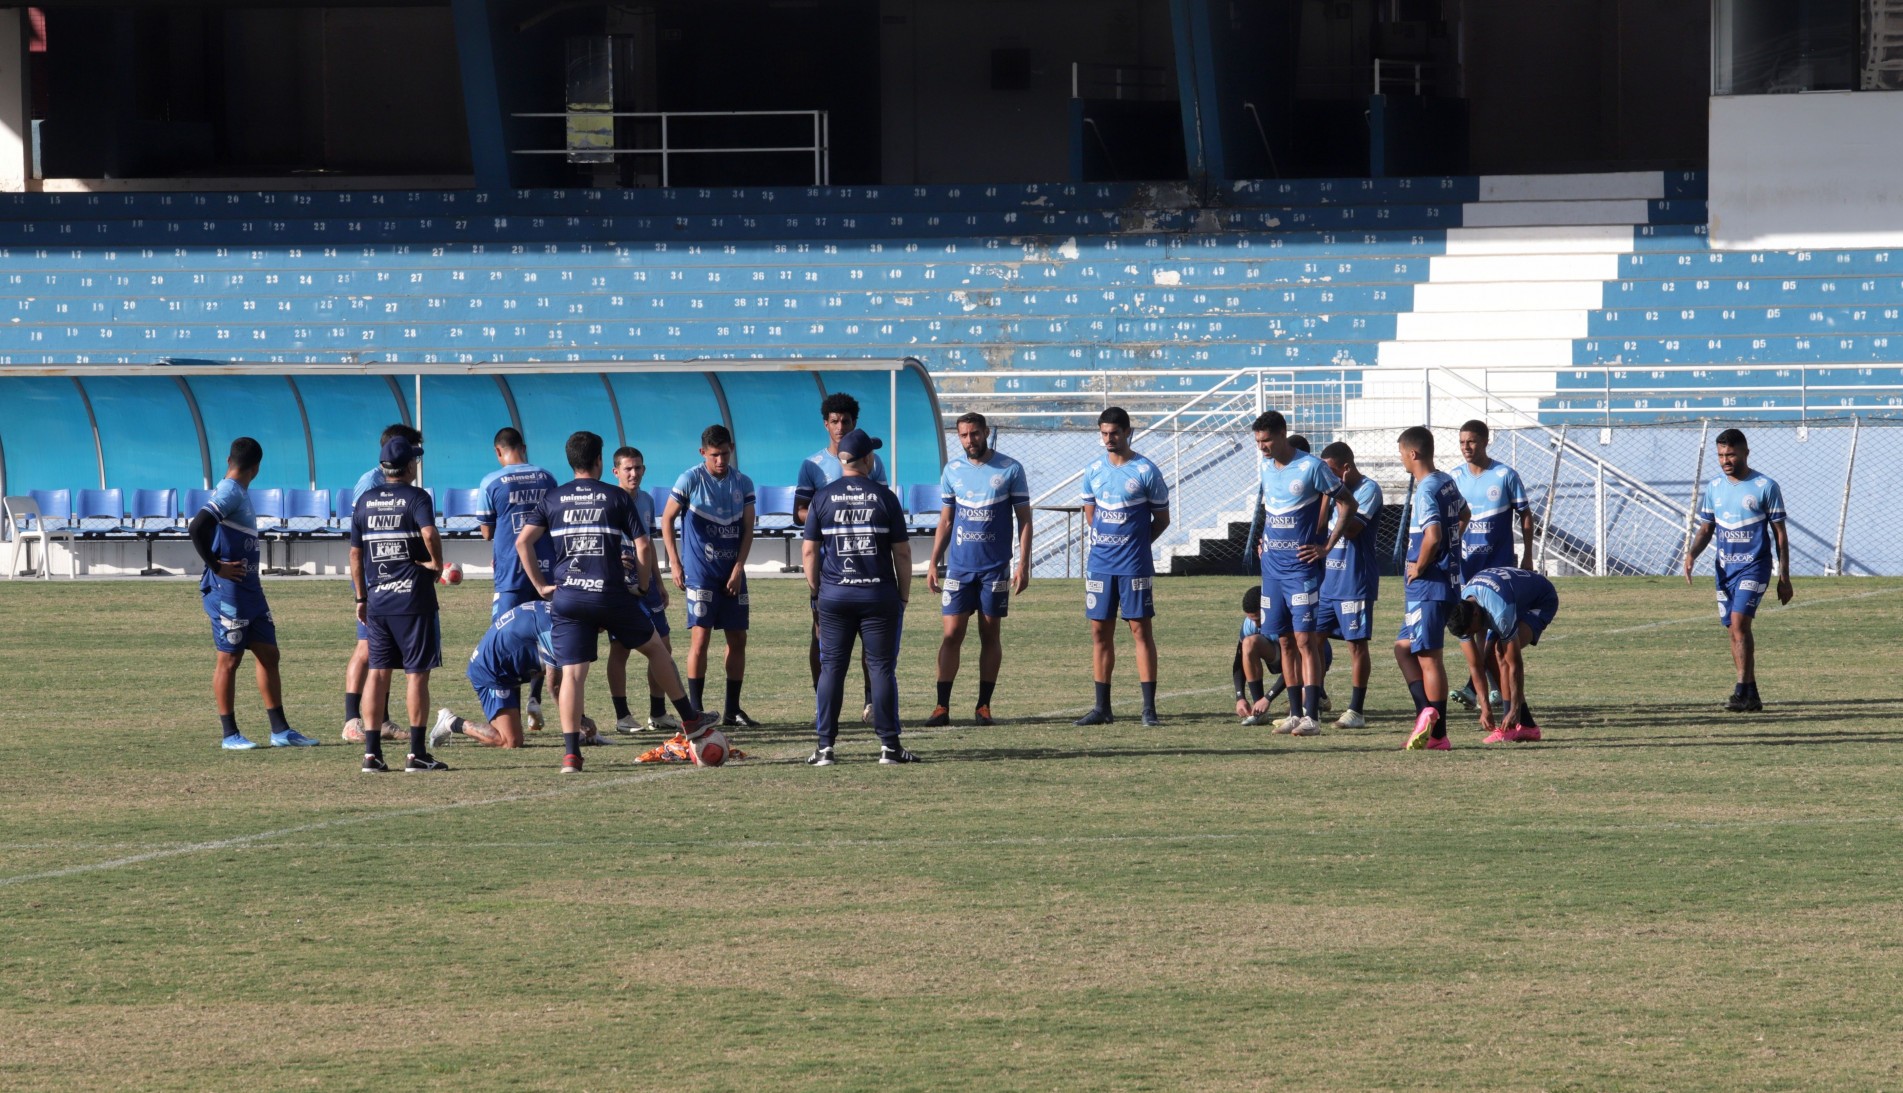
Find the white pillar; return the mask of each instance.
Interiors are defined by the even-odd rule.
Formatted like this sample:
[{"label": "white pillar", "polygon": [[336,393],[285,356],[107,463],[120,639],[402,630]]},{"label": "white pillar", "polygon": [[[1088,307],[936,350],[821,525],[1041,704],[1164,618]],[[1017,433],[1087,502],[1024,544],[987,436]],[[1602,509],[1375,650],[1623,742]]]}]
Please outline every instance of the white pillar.
[{"label": "white pillar", "polygon": [[0,192],[21,192],[26,191],[31,171],[31,124],[26,72],[26,8],[0,8]]}]

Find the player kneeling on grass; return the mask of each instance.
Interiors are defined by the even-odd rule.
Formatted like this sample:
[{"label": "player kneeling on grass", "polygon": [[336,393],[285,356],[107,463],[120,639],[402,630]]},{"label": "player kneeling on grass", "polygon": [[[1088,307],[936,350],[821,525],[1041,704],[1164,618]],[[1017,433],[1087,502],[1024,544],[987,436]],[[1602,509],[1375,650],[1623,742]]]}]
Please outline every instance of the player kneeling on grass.
[{"label": "player kneeling on grass", "polygon": [[[1462,590],[1462,598],[1449,611],[1447,628],[1461,643],[1474,679],[1488,673],[1498,680],[1502,696],[1503,721],[1494,722],[1490,703],[1479,705],[1481,727],[1488,732],[1485,743],[1538,741],[1542,737],[1526,700],[1522,649],[1536,644],[1558,610],[1558,595],[1551,581],[1538,573],[1513,567],[1495,567],[1469,575]],[[1491,663],[1482,664],[1477,651],[1487,649]]]},{"label": "player kneeling on grass", "polygon": [[[563,672],[558,697],[564,748],[562,774],[579,774],[582,770],[581,746],[588,728],[583,717],[586,675],[597,656],[600,631],[646,657],[662,674],[661,684],[681,717],[689,743],[718,739],[717,716],[704,716],[689,699],[670,654],[657,637],[640,601],[653,568],[651,540],[625,490],[602,482],[602,437],[582,430],[569,436],[565,454],[577,478],[547,493],[537,507],[526,514],[516,545],[525,572],[532,574],[538,596],[551,601],[551,627],[554,662]],[[553,584],[535,568],[536,545],[545,535],[555,541]],[[622,556],[625,544],[632,544],[636,555],[636,582],[631,588]]]},{"label": "player kneeling on grass", "polygon": [[[1232,668],[1237,716],[1244,727],[1271,723],[1270,705],[1286,688],[1282,672],[1280,643],[1261,630],[1261,589],[1258,583],[1248,588],[1243,597],[1242,606],[1244,618],[1238,633],[1238,641]],[[1274,685],[1264,693],[1265,674],[1277,676]]]},{"label": "player kneeling on grass", "polygon": [[[414,485],[423,448],[402,436],[385,443],[379,461],[386,481],[356,497],[350,532],[350,577],[356,597],[358,618],[368,633],[370,667],[363,699],[371,710],[386,709],[393,671],[400,668],[406,673],[409,750],[405,772],[448,770],[427,751],[425,722],[429,703],[429,674],[440,665],[440,629],[435,580],[443,568],[441,545],[430,495]],[[365,727],[363,733],[365,752],[361,770],[366,773],[387,772],[381,745],[382,730]]]},{"label": "player kneeling on grass", "polygon": [[[522,748],[526,726],[520,688],[548,676],[559,699],[560,673],[551,672],[555,659],[550,605],[538,600],[517,605],[501,613],[473,652],[466,673],[482,705],[486,721],[476,722],[457,717],[448,707],[440,710],[429,737],[430,747],[438,747],[460,734],[481,745],[503,748]],[[583,718],[585,746],[602,743],[591,719]]]}]

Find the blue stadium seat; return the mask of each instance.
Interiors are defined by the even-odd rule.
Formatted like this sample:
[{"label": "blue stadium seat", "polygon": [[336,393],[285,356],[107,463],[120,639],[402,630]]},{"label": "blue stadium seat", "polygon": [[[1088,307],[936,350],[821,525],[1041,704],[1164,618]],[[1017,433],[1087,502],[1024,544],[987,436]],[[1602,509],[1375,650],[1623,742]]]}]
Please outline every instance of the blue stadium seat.
[{"label": "blue stadium seat", "polygon": [[793,520],[796,489],[790,486],[759,486],[756,482],[756,536],[779,538],[783,544],[783,569],[793,569],[792,545],[800,536],[802,529]]},{"label": "blue stadium seat", "polygon": [[211,489],[195,488],[188,488],[184,494],[184,500],[181,510],[184,522],[188,524],[209,502],[213,493]]},{"label": "blue stadium seat", "polygon": [[158,575],[165,572],[156,568],[153,559],[154,543],[160,538],[179,535],[181,531],[177,489],[139,489],[134,491],[129,514],[131,532],[146,545],[146,560],[141,575]]},{"label": "blue stadium seat", "polygon": [[914,533],[929,531],[937,527],[942,508],[942,492],[939,482],[926,483],[916,483],[908,487],[902,496],[909,519],[909,526]]},{"label": "blue stadium seat", "polygon": [[77,529],[83,534],[94,537],[121,533],[127,530],[125,522],[127,515],[123,490],[116,488],[103,489],[79,489],[74,512]]},{"label": "blue stadium seat", "polygon": [[330,491],[326,489],[290,489],[285,495],[284,523],[286,531],[294,535],[308,538],[331,531],[332,508]]},{"label": "blue stadium seat", "polygon": [[264,552],[261,562],[265,573],[286,573],[286,567],[274,566],[271,561],[273,544],[285,540],[288,536],[286,525],[289,513],[287,490],[280,488],[251,488],[247,492],[252,507]]},{"label": "blue stadium seat", "polygon": [[445,535],[472,539],[479,534],[477,517],[483,506],[480,490],[472,488],[453,488],[437,492],[442,499],[438,512],[438,522]]},{"label": "blue stadium seat", "polygon": [[43,526],[51,529],[76,527],[72,502],[72,492],[67,489],[42,490],[33,489],[28,492],[38,506]]},{"label": "blue stadium seat", "polygon": [[355,493],[354,486],[334,490],[336,527],[344,534],[348,535],[354,514]]}]

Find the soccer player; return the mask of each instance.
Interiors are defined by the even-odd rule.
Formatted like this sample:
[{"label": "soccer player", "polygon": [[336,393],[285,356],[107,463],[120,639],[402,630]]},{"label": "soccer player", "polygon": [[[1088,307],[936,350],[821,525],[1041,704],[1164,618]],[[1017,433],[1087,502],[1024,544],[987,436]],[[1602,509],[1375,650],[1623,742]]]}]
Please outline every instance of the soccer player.
[{"label": "soccer player", "polygon": [[733,465],[734,443],[728,428],[715,423],[702,431],[700,448],[703,464],[685,471],[675,482],[660,525],[676,587],[684,592],[687,625],[691,628],[687,665],[688,687],[696,708],[704,707],[703,694],[712,631],[721,630],[725,639],[725,697],[722,709],[722,725],[752,727],[757,724],[740,707],[750,620],[749,599],[744,565],[753,541],[755,524],[755,492],[752,480]]},{"label": "soccer player", "polygon": [[[1253,726],[1268,723],[1270,703],[1285,689],[1279,644],[1263,634],[1261,628],[1262,590],[1258,581],[1246,590],[1242,603],[1244,618],[1240,626],[1232,670],[1237,715],[1242,725]],[[1276,684],[1264,693],[1264,670],[1277,677]]]},{"label": "soccer player", "polygon": [[[633,734],[642,730],[676,732],[683,726],[670,712],[657,669],[649,662],[646,673],[649,691],[649,711],[645,722],[633,715],[628,705],[626,667],[632,651],[618,642],[611,641],[607,670],[611,694],[617,716],[616,731]],[[623,446],[614,453],[613,470],[616,480],[634,503],[637,515],[651,537],[656,527],[652,496],[642,488],[646,469],[644,455],[636,448]],[[656,568],[646,573],[647,591],[642,601],[657,636],[672,658],[671,629],[666,613],[669,603],[665,582]],[[633,544],[624,544],[624,559],[628,564],[629,583],[636,583]]]},{"label": "soccer player", "polygon": [[1143,706],[1141,720],[1148,727],[1162,724],[1155,709],[1157,650],[1152,627],[1154,567],[1152,544],[1170,525],[1168,486],[1158,466],[1129,447],[1132,428],[1128,413],[1120,407],[1107,407],[1099,416],[1099,436],[1106,453],[1086,467],[1082,484],[1083,520],[1091,532],[1085,570],[1086,614],[1091,629],[1095,691],[1094,707],[1073,724],[1086,726],[1112,723],[1111,680],[1115,663],[1115,619],[1121,614],[1134,638]]},{"label": "soccer player", "polygon": [[[365,723],[361,713],[361,697],[368,672],[369,653],[368,630],[360,620],[357,625],[357,640],[347,664],[344,703],[346,716],[341,738],[347,743],[363,743]],[[420,432],[403,423],[393,423],[384,429],[378,441],[379,448],[400,436],[413,445],[421,446],[423,438]],[[381,467],[374,465],[356,481],[352,496],[359,495],[384,483]],[[379,727],[384,734],[394,734],[398,727],[391,721],[387,707],[379,710]]]},{"label": "soccer player", "polygon": [[1685,555],[1684,572],[1690,586],[1694,561],[1717,534],[1715,581],[1720,623],[1729,629],[1737,683],[1724,708],[1733,712],[1755,712],[1763,709],[1755,674],[1754,615],[1772,574],[1772,551],[1775,544],[1777,571],[1776,595],[1780,604],[1788,604],[1793,596],[1784,504],[1779,484],[1749,467],[1746,435],[1736,428],[1723,430],[1716,439],[1716,451],[1722,474],[1706,484],[1698,515],[1700,525]]},{"label": "soccer player", "polygon": [[[1358,511],[1354,495],[1322,460],[1291,445],[1285,417],[1277,411],[1265,411],[1250,426],[1262,460],[1259,470],[1264,516],[1260,571],[1262,586],[1262,630],[1281,644],[1282,661],[1294,711],[1276,730],[1290,735],[1311,736],[1322,732],[1317,719],[1321,694],[1323,634],[1317,631],[1317,612],[1326,560]],[[1341,516],[1332,532],[1326,530],[1325,505],[1331,498]]]},{"label": "soccer player", "polygon": [[1335,513],[1337,543],[1327,555],[1317,614],[1317,631],[1325,636],[1333,633],[1347,643],[1350,654],[1352,690],[1346,710],[1333,722],[1338,729],[1365,728],[1365,699],[1371,673],[1372,610],[1379,592],[1378,525],[1384,498],[1379,484],[1359,472],[1351,446],[1339,440],[1324,447],[1320,458],[1353,496],[1355,507],[1352,516],[1337,506]]},{"label": "soccer player", "polygon": [[[414,485],[423,448],[400,435],[383,445],[379,458],[385,481],[356,497],[350,532],[350,577],[356,598],[358,619],[368,631],[370,651],[365,694],[372,709],[386,708],[394,670],[405,672],[409,739],[406,773],[449,770],[428,752],[425,725],[428,718],[430,672],[441,664],[441,643],[435,580],[444,563],[430,495]],[[381,746],[382,730],[365,727],[363,734],[365,752],[361,769],[366,773],[388,772]]]},{"label": "soccer player", "polygon": [[1466,504],[1452,478],[1434,467],[1434,437],[1428,428],[1416,426],[1402,432],[1397,443],[1400,457],[1413,482],[1405,568],[1404,617],[1393,652],[1417,708],[1417,719],[1404,747],[1408,750],[1450,750],[1446,735],[1445,716],[1448,686],[1442,651],[1447,609],[1455,598],[1451,552],[1459,523],[1466,517]]},{"label": "soccer player", "polygon": [[816,748],[807,763],[816,767],[833,765],[845,677],[855,642],[863,639],[868,677],[872,687],[875,730],[881,742],[881,765],[919,762],[902,744],[896,674],[903,614],[911,590],[912,564],[903,506],[892,491],[870,479],[871,461],[883,442],[855,429],[839,439],[842,476],[816,490],[809,504],[802,537],[803,572],[819,617],[822,673],[816,693]]},{"label": "soccer player", "polygon": [[213,696],[220,718],[224,750],[251,750],[259,746],[240,733],[235,718],[236,675],[246,650],[253,654],[257,684],[271,729],[271,746],[315,746],[318,742],[292,729],[284,715],[275,624],[261,584],[256,518],[248,496],[248,487],[257,476],[262,462],[262,446],[252,437],[238,437],[229,448],[226,473],[189,526],[190,538],[205,567],[201,579],[202,603],[210,621],[215,650]]},{"label": "soccer player", "polygon": [[[667,648],[655,638],[652,625],[639,601],[653,565],[651,542],[624,490],[602,482],[602,438],[582,430],[570,435],[564,451],[575,478],[546,494],[538,507],[527,514],[516,545],[525,572],[531,572],[539,596],[551,601],[551,633],[556,665],[563,673],[558,695],[564,745],[563,774],[582,773],[585,683],[589,667],[597,658],[599,631],[644,655],[660,671],[662,685],[680,715],[691,746],[713,732],[717,717],[703,716],[686,694]],[[541,576],[535,564],[537,542],[546,535],[555,541],[555,562],[548,577]],[[633,543],[637,558],[635,587],[630,588],[623,559],[623,543]]]},{"label": "soccer player", "polygon": [[[536,599],[533,584],[522,571],[513,544],[523,518],[557,482],[551,473],[528,462],[527,447],[520,433],[512,427],[504,427],[495,434],[493,444],[499,469],[488,474],[479,485],[478,529],[483,539],[492,541],[493,573],[492,622],[508,609]],[[538,729],[541,723],[542,678],[537,675],[532,683],[526,715]],[[545,548],[537,555],[545,575],[553,553]]]},{"label": "soccer player", "polygon": [[[990,706],[1002,660],[1001,621],[1008,614],[1010,594],[1027,589],[1031,571],[1032,515],[1027,481],[1021,463],[988,447],[988,423],[981,413],[962,414],[955,425],[963,454],[948,461],[941,478],[942,506],[927,573],[928,588],[940,595],[944,634],[938,654],[937,704],[925,725],[942,726],[950,724],[949,702],[971,616],[977,612],[980,642],[979,685],[973,722],[986,726],[994,724]],[[1016,520],[1017,569],[1013,577],[1011,521]],[[940,563],[948,565],[942,583],[937,573]]]},{"label": "soccer player", "polygon": [[524,740],[524,724],[520,713],[522,685],[543,675],[554,662],[552,623],[548,604],[538,598],[509,608],[497,616],[470,658],[466,674],[481,703],[485,722],[472,722],[455,716],[449,708],[440,709],[428,740],[432,749],[450,741],[452,735],[463,735],[480,744],[501,748],[521,748]]},{"label": "soccer player", "polygon": [[[1458,436],[1463,461],[1451,475],[1471,513],[1460,533],[1459,579],[1462,584],[1473,574],[1496,567],[1532,568],[1533,519],[1521,478],[1514,469],[1489,457],[1490,430],[1486,423],[1475,418],[1461,425]],[[1482,630],[1474,640],[1484,644],[1477,650],[1462,649],[1469,663],[1479,663],[1483,670],[1452,696],[1470,709],[1478,706],[1480,693],[1487,693],[1489,704],[1502,701],[1496,690],[1488,685],[1485,674],[1494,660],[1484,645],[1487,633]],[[1513,548],[1513,517],[1517,517],[1522,545],[1517,556]]]},{"label": "soccer player", "polygon": [[[841,477],[840,438],[857,428],[861,405],[851,396],[842,392],[836,392],[825,397],[821,405],[822,420],[829,437],[829,445],[806,459],[799,468],[795,489],[794,520],[800,526],[804,526],[810,501],[818,489]],[[814,605],[812,637],[809,647],[809,664],[815,688],[820,678],[820,653],[817,609]],[[870,724],[873,712],[870,678],[863,653],[860,664],[865,681],[862,720]],[[882,459],[875,453],[872,458],[868,478],[880,485],[890,485]]]},{"label": "soccer player", "polygon": [[[1463,585],[1461,599],[1452,606],[1447,628],[1462,640],[1463,650],[1476,677],[1489,666],[1478,663],[1478,650],[1490,649],[1494,658],[1493,670],[1503,692],[1503,718],[1495,724],[1490,707],[1481,707],[1481,725],[1489,731],[1484,743],[1537,742],[1542,736],[1526,700],[1522,649],[1535,644],[1558,610],[1557,590],[1546,577],[1524,568],[1496,567],[1471,575]],[[1484,641],[1472,641],[1469,637],[1485,637]]]}]

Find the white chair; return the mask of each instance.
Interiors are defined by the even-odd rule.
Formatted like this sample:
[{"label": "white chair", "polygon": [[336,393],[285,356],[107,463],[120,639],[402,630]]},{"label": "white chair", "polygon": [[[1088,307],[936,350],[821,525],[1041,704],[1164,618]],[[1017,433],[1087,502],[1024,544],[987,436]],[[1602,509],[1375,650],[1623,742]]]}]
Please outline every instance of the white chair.
[{"label": "white chair", "polygon": [[[3,499],[5,527],[12,542],[12,548],[7,576],[10,581],[19,575],[19,555],[29,542],[38,542],[40,549],[40,563],[36,568],[36,575],[50,580],[49,550],[52,540],[66,539],[69,556],[69,578],[77,579],[77,553],[73,527],[69,526],[48,528],[37,503],[31,496],[8,496]],[[32,557],[29,549],[28,560]]]}]

